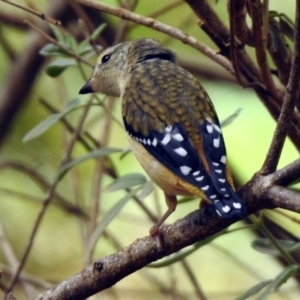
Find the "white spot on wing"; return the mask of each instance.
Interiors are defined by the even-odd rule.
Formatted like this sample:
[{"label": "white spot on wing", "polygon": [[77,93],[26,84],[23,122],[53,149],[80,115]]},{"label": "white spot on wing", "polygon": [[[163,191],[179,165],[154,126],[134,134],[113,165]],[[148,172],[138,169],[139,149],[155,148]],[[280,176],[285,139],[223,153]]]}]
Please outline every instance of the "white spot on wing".
[{"label": "white spot on wing", "polygon": [[179,155],[184,157],[185,156],[187,155],[187,152],[184,148],[180,147],[176,149],[174,149],[174,153],[175,152]]},{"label": "white spot on wing", "polygon": [[155,148],[157,144],[157,139],[155,137],[152,142],[152,144]]},{"label": "white spot on wing", "polygon": [[151,145],[151,141],[148,137],[147,144],[150,145]]},{"label": "white spot on wing", "polygon": [[222,171],[221,169],[215,169],[215,172],[220,174]]},{"label": "white spot on wing", "polygon": [[201,171],[196,171],[192,173],[194,174],[192,175],[196,176],[201,173],[199,172]]},{"label": "white spot on wing", "polygon": [[205,185],[207,186],[202,187],[200,188],[204,191],[205,191],[209,189],[209,185]]},{"label": "white spot on wing", "polygon": [[211,199],[214,199],[218,196],[215,194],[208,197]]},{"label": "white spot on wing", "polygon": [[221,163],[225,164],[226,162],[226,157],[227,156],[223,155],[220,160]]},{"label": "white spot on wing", "polygon": [[225,179],[220,178],[218,179],[221,183],[225,183]]},{"label": "white spot on wing", "polygon": [[172,130],[172,126],[170,125],[168,125],[165,129],[166,132],[171,132]]},{"label": "white spot on wing", "polygon": [[220,138],[215,138],[217,139],[213,139],[213,145],[215,148],[219,148],[220,144]]},{"label": "white spot on wing", "polygon": [[184,175],[188,175],[192,169],[193,168],[191,168],[187,166],[181,166],[180,169],[183,174]]},{"label": "white spot on wing", "polygon": [[167,145],[170,141],[171,140],[171,136],[168,132],[164,137],[162,141],[160,142],[164,145]]},{"label": "white spot on wing", "polygon": [[183,136],[179,133],[175,133],[177,134],[172,135],[173,139],[175,139],[177,141],[181,142],[184,140]]},{"label": "white spot on wing", "polygon": [[205,176],[199,176],[201,177],[197,177],[196,180],[197,181],[202,181],[204,177]]},{"label": "white spot on wing", "polygon": [[219,166],[219,163],[215,162],[213,162],[211,163],[215,166]]},{"label": "white spot on wing", "polygon": [[213,127],[210,123],[209,125],[208,123],[207,128],[208,133],[212,133],[213,131]]}]

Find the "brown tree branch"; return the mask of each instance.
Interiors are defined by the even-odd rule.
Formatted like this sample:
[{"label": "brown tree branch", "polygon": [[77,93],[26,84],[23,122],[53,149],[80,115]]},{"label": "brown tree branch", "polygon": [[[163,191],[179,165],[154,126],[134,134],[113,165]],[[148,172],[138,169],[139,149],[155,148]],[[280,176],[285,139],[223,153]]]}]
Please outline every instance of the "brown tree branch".
[{"label": "brown tree branch", "polygon": [[300,67],[300,4],[297,0],[296,9],[296,21],[294,33],[294,51],[292,59],[292,65],[284,99],[281,111],[277,124],[273,139],[268,152],[266,159],[260,173],[267,174],[274,172],[277,166],[281,153],[287,133],[292,129],[291,122],[291,115],[293,114],[295,105],[297,100],[299,96],[299,89]]},{"label": "brown tree branch", "polygon": [[[125,277],[155,261],[178,251],[183,248],[205,239],[223,230],[235,221],[222,219],[213,212],[208,216],[198,211],[194,211],[182,219],[178,220],[174,224],[162,227],[161,234],[161,238],[163,245],[161,249],[157,247],[156,240],[149,236],[137,240],[132,244],[118,252],[98,260],[84,269],[79,273],[36,297],[35,300],[56,300],[60,299],[69,300],[76,300],[83,299],[110,287]],[[238,194],[247,200],[248,215],[264,208],[269,208],[280,207],[295,211],[300,212],[300,195],[282,187],[270,185],[270,180],[267,175],[264,177],[260,176],[259,179],[255,178],[241,189],[239,190]]]}]

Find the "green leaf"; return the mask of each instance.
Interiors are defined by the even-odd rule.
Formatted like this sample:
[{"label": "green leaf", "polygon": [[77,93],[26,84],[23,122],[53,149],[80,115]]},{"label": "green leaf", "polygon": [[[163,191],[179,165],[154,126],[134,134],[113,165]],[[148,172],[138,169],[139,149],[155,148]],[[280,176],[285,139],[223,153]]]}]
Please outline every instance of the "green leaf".
[{"label": "green leaf", "polygon": [[61,114],[60,113],[56,113],[49,116],[36,126],[32,129],[24,136],[23,141],[24,142],[26,142],[35,138],[39,136],[45,132],[47,130],[61,118]]},{"label": "green leaf", "polygon": [[248,290],[240,296],[234,299],[235,300],[242,300],[246,299],[251,296],[259,292],[260,291],[272,282],[272,280],[265,280],[255,285]]},{"label": "green leaf", "polygon": [[145,199],[153,190],[153,182],[151,181],[147,181],[142,187],[141,192],[138,197],[141,201]]},{"label": "green leaf", "polygon": [[292,276],[297,272],[298,267],[295,265],[291,265],[287,267],[272,281],[272,282],[268,287],[257,299],[258,300],[263,300],[267,299],[269,295],[275,291]]},{"label": "green leaf", "polygon": [[280,33],[281,32],[278,32],[276,28],[270,24],[269,29],[270,39],[270,43],[271,43],[269,48],[271,52],[276,52],[278,51],[281,55],[282,59],[287,62],[288,54],[289,56],[285,42],[283,39],[283,38]]},{"label": "green leaf", "polygon": [[98,224],[92,235],[90,239],[89,249],[92,250],[94,247],[96,243],[105,229],[109,224],[116,216],[130,199],[140,190],[140,187],[137,188],[132,190],[123,197],[106,213],[105,214],[102,219]]},{"label": "green leaf", "polygon": [[93,47],[89,44],[88,45],[87,41],[83,41],[79,46],[79,55],[82,56],[83,56],[90,53],[90,52],[94,52],[94,51]]},{"label": "green leaf", "polygon": [[104,23],[100,25],[94,30],[94,31],[91,35],[91,40],[94,41],[95,41],[106,27],[107,25],[108,24]]},{"label": "green leaf", "polygon": [[49,76],[53,77],[57,77],[58,76],[65,70],[69,67],[71,66],[75,66],[76,64],[75,60],[73,59],[57,59],[50,63],[46,68],[46,72]]},{"label": "green leaf", "polygon": [[130,188],[137,185],[143,184],[147,181],[145,176],[143,174],[137,173],[132,173],[123,176],[117,179],[105,188],[106,193],[107,192],[110,192],[128,188]]},{"label": "green leaf", "polygon": [[49,116],[36,126],[32,129],[24,136],[23,141],[24,142],[26,142],[35,138],[36,138],[42,134],[46,131],[53,125],[60,120],[60,119],[73,110],[77,108],[80,101],[78,98],[76,98],[69,102],[68,103],[65,107],[61,113],[56,113]]},{"label": "green leaf", "polygon": [[49,24],[50,27],[57,41],[62,42],[64,42],[64,36],[63,34],[58,27],[52,24]]},{"label": "green leaf", "polygon": [[76,53],[77,49],[77,45],[76,41],[72,35],[68,34],[65,37],[65,42],[67,46],[67,48],[71,50]]},{"label": "green leaf", "polygon": [[238,109],[231,115],[222,121],[220,125],[221,125],[222,129],[223,128],[227,126],[233,122],[240,114],[242,110],[240,107],[239,109]]},{"label": "green leaf", "polygon": [[[280,253],[273,243],[268,239],[266,238],[256,238],[251,244],[251,246],[257,251],[266,254],[276,256],[280,255]],[[300,243],[298,242],[286,240],[276,240],[276,241],[285,251],[290,252],[297,250],[300,248]]]},{"label": "green leaf", "polygon": [[97,158],[109,155],[110,154],[117,152],[120,152],[124,149],[120,148],[116,148],[108,147],[106,148],[98,149],[90,152],[87,154],[71,160],[61,167],[58,172],[59,176],[59,177],[63,177],[68,170],[77,165],[85,161],[93,158]]},{"label": "green leaf", "polygon": [[291,265],[287,267],[274,279],[274,280],[270,286],[270,292],[274,292],[275,291],[284,283],[297,272],[298,268],[297,265]]},{"label": "green leaf", "polygon": [[39,51],[40,56],[41,55],[46,56],[64,56],[69,55],[60,48],[56,45],[51,43],[46,45]]},{"label": "green leaf", "polygon": [[294,29],[289,22],[288,23],[285,19],[281,18],[279,20],[279,24],[282,35],[283,33],[286,36],[292,41],[294,40]]}]

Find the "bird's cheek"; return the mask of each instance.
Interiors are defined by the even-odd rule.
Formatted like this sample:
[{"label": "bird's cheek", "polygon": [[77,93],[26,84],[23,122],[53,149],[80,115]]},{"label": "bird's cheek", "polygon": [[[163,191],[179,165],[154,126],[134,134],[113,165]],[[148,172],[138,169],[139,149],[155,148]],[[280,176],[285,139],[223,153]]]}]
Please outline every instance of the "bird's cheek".
[{"label": "bird's cheek", "polygon": [[97,83],[97,91],[109,96],[119,97],[120,95],[120,88],[118,82],[115,77],[106,77],[108,78],[103,78],[98,82]]}]

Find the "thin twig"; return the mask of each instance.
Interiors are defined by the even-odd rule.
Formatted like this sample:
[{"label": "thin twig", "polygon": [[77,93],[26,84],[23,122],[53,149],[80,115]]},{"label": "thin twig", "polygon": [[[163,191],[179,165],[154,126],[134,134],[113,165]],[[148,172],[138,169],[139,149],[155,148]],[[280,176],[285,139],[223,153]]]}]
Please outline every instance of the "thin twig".
[{"label": "thin twig", "polygon": [[[61,179],[59,172],[57,172],[49,189],[46,195],[41,208],[35,221],[34,226],[29,238],[27,245],[23,254],[21,258],[19,266],[9,286],[8,290],[10,293],[17,282],[26,262],[31,249],[38,230],[48,207],[52,200],[57,186]],[[81,118],[80,116],[78,127],[77,125],[76,131],[70,142],[65,154],[62,160],[58,169],[62,166],[69,161],[74,146],[76,142],[77,138],[82,128],[88,112],[90,107],[87,105],[82,113]]]},{"label": "thin twig", "polygon": [[185,44],[187,44],[198,50],[219,64],[231,73],[233,73],[232,65],[226,58],[219,54],[218,54],[212,49],[199,41],[194,37],[189,35],[182,31],[178,29],[148,17],[143,16],[118,7],[116,7],[92,0],[73,0],[82,4],[116,16],[120,18],[128,20],[145,26],[151,28],[169,35],[181,41]]},{"label": "thin twig", "polygon": [[299,94],[300,63],[300,4],[297,0],[296,9],[296,21],[294,33],[294,48],[295,48],[292,59],[292,65],[289,80],[286,89],[284,100],[281,111],[273,138],[265,161],[260,172],[263,174],[269,174],[275,171],[280,157],[286,136],[289,129],[291,125],[291,116],[293,113],[296,101]]},{"label": "thin twig", "polygon": [[271,95],[276,99],[278,98],[278,94],[276,86],[275,86],[267,59],[267,52],[268,30],[268,12],[267,7],[260,5],[260,1],[257,0],[250,3],[250,8],[252,20],[253,35],[254,39],[256,55],[257,60],[263,82]]},{"label": "thin twig", "polygon": [[37,16],[43,20],[47,21],[49,23],[53,24],[57,26],[61,26],[61,22],[50,17],[43,13],[39,12],[38,11],[28,7],[22,5],[18,3],[16,3],[10,0],[2,0],[2,2],[4,2],[21,9],[34,15]]},{"label": "thin twig", "polygon": [[76,54],[76,53],[64,46],[53,38],[41,30],[36,26],[34,24],[27,20],[24,21],[24,22],[33,29],[38,32],[50,42],[54,44],[68,54],[73,57],[77,60],[80,61],[89,66],[94,69],[94,65],[80,56]]}]

